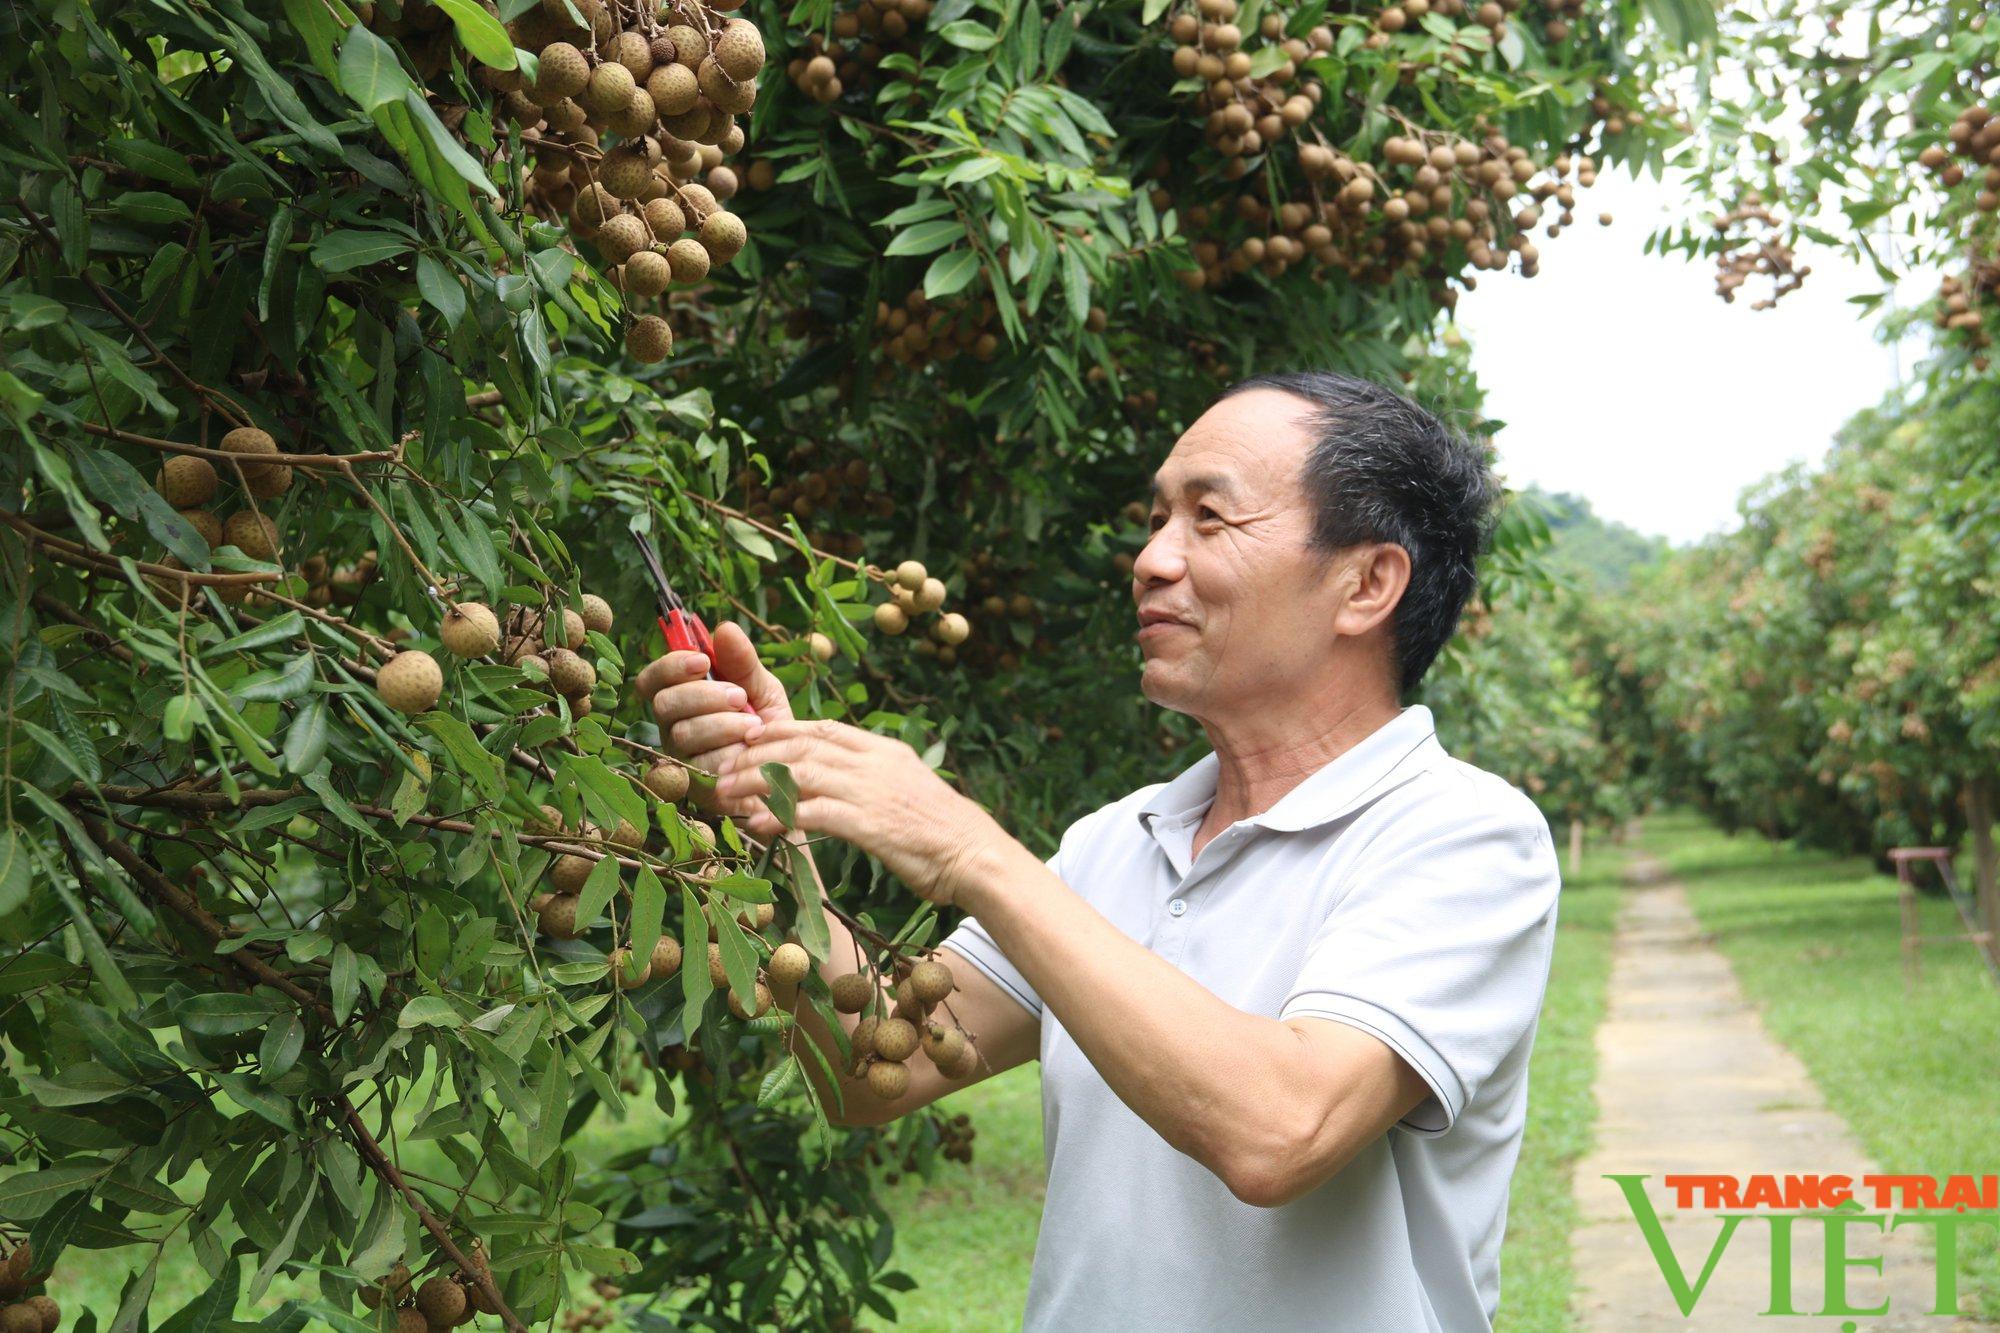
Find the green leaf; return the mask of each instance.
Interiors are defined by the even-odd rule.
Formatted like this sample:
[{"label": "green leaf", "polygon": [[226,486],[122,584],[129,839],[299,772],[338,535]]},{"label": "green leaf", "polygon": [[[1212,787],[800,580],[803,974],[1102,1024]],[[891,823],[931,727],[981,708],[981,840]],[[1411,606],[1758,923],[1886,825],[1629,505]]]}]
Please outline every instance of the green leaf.
[{"label": "green leaf", "polygon": [[969,285],[979,272],[981,261],[977,252],[969,249],[951,251],[938,257],[930,266],[924,278],[924,292],[927,299],[935,300],[954,295]]},{"label": "green leaf", "polygon": [[392,259],[410,249],[407,241],[390,233],[378,231],[350,230],[328,232],[313,245],[311,253],[314,263],[325,273],[339,273]]},{"label": "green leaf", "polygon": [[31,1221],[79,1186],[96,1181],[108,1173],[110,1167],[102,1162],[61,1166],[15,1174],[0,1180],[0,1215],[15,1221]]},{"label": "green leaf", "polygon": [[329,736],[329,713],[324,698],[315,697],[302,705],[288,730],[282,757],[285,769],[293,774],[304,774],[316,768],[324,754]]},{"label": "green leaf", "polygon": [[724,528],[735,543],[767,563],[774,563],[779,559],[775,547],[763,533],[745,521],[732,515],[725,515]]},{"label": "green leaf", "polygon": [[973,51],[985,51],[997,44],[999,37],[990,29],[972,19],[959,19],[944,26],[939,35],[948,42],[963,49]]},{"label": "green leaf", "polygon": [[887,256],[916,255],[926,254],[941,250],[963,239],[967,229],[955,216],[918,223],[897,234],[891,241],[884,252]]},{"label": "green leaf", "polygon": [[392,46],[357,22],[349,31],[341,46],[339,61],[340,81],[343,91],[367,112],[399,100],[415,85],[400,64]]},{"label": "green leaf", "polygon": [[505,791],[501,759],[483,748],[469,726],[453,715],[434,710],[419,717],[419,724],[436,736],[444,746],[454,768],[469,780],[481,792],[489,798],[498,799]]},{"label": "green leaf", "polygon": [[151,141],[127,138],[114,140],[105,145],[107,153],[121,164],[139,173],[170,184],[185,187],[196,187],[200,182],[185,156],[160,144]]},{"label": "green leaf", "polygon": [[594,924],[619,887],[621,866],[615,856],[607,855],[600,858],[592,867],[578,895],[576,915],[576,928],[580,931]]},{"label": "green leaf", "polygon": [[460,42],[480,62],[495,69],[510,70],[516,67],[515,47],[502,24],[472,0],[435,0],[436,4],[450,15],[457,29]]},{"label": "green leaf", "polygon": [[417,262],[417,278],[419,290],[426,302],[439,311],[448,327],[455,327],[464,315],[467,303],[463,286],[442,263],[428,254],[421,254]]},{"label": "green leaf", "polygon": [[461,1026],[460,1016],[447,1000],[436,996],[419,996],[409,1001],[398,1015],[398,1027],[411,1028],[420,1026],[455,1027]]},{"label": "green leaf", "polygon": [[709,936],[706,916],[692,889],[683,882],[682,889],[684,915],[682,940],[684,953],[681,972],[688,1036],[692,1036],[712,987],[707,963]]},{"label": "green leaf", "polygon": [[770,1108],[785,1095],[797,1080],[800,1066],[795,1058],[787,1058],[767,1073],[760,1084],[756,1100],[760,1107]]},{"label": "green leaf", "polygon": [[233,1316],[237,1302],[240,1277],[240,1265],[233,1257],[225,1261],[221,1274],[209,1289],[155,1328],[155,1333],[223,1333],[225,1329],[233,1332]]},{"label": "green leaf", "polygon": [[162,226],[186,223],[193,218],[192,208],[175,196],[161,192],[145,191],[130,191],[115,196],[114,206],[120,217],[141,226]]},{"label": "green leaf", "polygon": [[467,153],[456,137],[447,130],[424,98],[415,89],[405,91],[401,105],[437,157],[459,177],[494,199],[499,199],[499,191],[477,161]]}]

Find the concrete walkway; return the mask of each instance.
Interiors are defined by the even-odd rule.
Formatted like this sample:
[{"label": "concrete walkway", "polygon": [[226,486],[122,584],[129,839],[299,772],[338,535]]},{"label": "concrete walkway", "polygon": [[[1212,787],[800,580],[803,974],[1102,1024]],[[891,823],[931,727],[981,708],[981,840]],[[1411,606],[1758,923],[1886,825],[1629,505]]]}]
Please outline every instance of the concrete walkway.
[{"label": "concrete walkway", "polygon": [[[1666,1330],[1860,1329],[1863,1333],[1950,1333],[1984,1327],[1967,1320],[1930,1316],[1934,1277],[1929,1249],[1911,1228],[1887,1235],[1850,1228],[1849,1255],[1885,1258],[1880,1276],[1871,1268],[1849,1269],[1848,1300],[1858,1308],[1890,1301],[1885,1316],[1759,1317],[1771,1304],[1770,1224],[1747,1221],[1737,1230],[1690,1316],[1681,1315],[1622,1194],[1607,1173],[1649,1175],[1648,1193],[1689,1282],[1697,1279],[1722,1226],[1704,1207],[1676,1216],[1661,1177],[1669,1173],[1862,1175],[1876,1169],[1842,1119],[1829,1110],[1802,1063],[1768,1034],[1722,954],[1702,938],[1685,893],[1653,859],[1635,859],[1616,933],[1605,1021],[1597,1031],[1599,1116],[1595,1150],[1577,1165],[1574,1188],[1582,1221],[1574,1237],[1577,1329],[1641,1333]],[[1793,1308],[1806,1313],[1824,1309],[1823,1226],[1801,1222],[1794,1227]]]}]

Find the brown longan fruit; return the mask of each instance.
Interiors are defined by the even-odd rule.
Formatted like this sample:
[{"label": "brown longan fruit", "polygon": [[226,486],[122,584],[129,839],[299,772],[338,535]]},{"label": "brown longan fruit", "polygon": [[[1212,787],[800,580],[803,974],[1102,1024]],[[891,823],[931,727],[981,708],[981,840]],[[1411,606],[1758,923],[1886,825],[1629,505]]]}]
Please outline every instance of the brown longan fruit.
[{"label": "brown longan fruit", "polygon": [[650,239],[645,224],[638,217],[627,214],[620,214],[609,219],[592,238],[609,261],[613,263],[622,263],[649,245]]},{"label": "brown longan fruit", "polygon": [[708,40],[699,29],[682,24],[668,26],[665,36],[675,44],[676,60],[692,72],[710,53]]},{"label": "brown longan fruit", "polygon": [[589,82],[590,70],[587,59],[577,47],[567,42],[554,42],[539,52],[539,68],[535,79],[528,91],[535,102],[546,108],[579,94]]},{"label": "brown longan fruit", "polygon": [[655,239],[662,243],[668,243],[679,237],[687,228],[686,217],[678,203],[665,197],[648,201],[644,207],[645,220]]},{"label": "brown longan fruit", "polygon": [[206,504],[215,496],[218,486],[218,477],[214,466],[205,458],[189,455],[177,455],[166,459],[156,479],[156,488],[169,505],[177,509],[195,508]]},{"label": "brown longan fruit", "polygon": [[235,546],[251,559],[267,563],[275,560],[279,549],[277,527],[267,516],[248,510],[242,510],[230,515],[223,525],[223,544]]},{"label": "brown longan fruit", "polygon": [[807,636],[811,652],[816,659],[823,662],[829,660],[836,655],[837,646],[832,638],[821,632],[815,631]]},{"label": "brown longan fruit", "polygon": [[903,589],[913,592],[921,589],[928,575],[924,565],[918,561],[912,559],[901,562],[897,567],[894,574],[895,583]]},{"label": "brown longan fruit", "polygon": [[623,109],[638,86],[630,70],[614,62],[606,62],[598,65],[592,72],[578,99],[587,111],[606,117]]},{"label": "brown longan fruit", "polygon": [[896,1017],[890,1017],[882,1022],[875,1032],[874,1041],[874,1053],[885,1060],[904,1061],[918,1049],[919,1037],[916,1027],[907,1020]]},{"label": "brown longan fruit", "polygon": [[662,65],[653,70],[646,82],[646,91],[662,117],[682,116],[695,108],[701,93],[695,72],[685,65],[676,63]]},{"label": "brown longan fruit", "polygon": [[627,331],[625,343],[628,355],[642,364],[653,364],[665,360],[672,350],[673,343],[671,330],[665,320],[655,315],[645,315],[634,321]]},{"label": "brown longan fruit", "polygon": [[773,981],[786,985],[798,985],[811,969],[811,958],[807,951],[798,943],[788,942],[778,946],[773,952],[766,966],[767,973]]},{"label": "brown longan fruit", "polygon": [[940,617],[933,631],[934,636],[941,644],[954,645],[962,643],[969,637],[970,630],[969,623],[963,615],[953,611]]},{"label": "brown longan fruit", "polygon": [[894,1101],[906,1094],[910,1083],[908,1067],[900,1061],[877,1059],[867,1069],[866,1078],[871,1094],[884,1101]]},{"label": "brown longan fruit", "polygon": [[979,1063],[978,1048],[968,1039],[964,1044],[955,1062],[937,1067],[944,1076],[955,1080],[967,1078],[977,1070]]},{"label": "brown longan fruit", "polygon": [[677,802],[685,798],[691,785],[688,771],[683,765],[663,760],[650,768],[642,779],[643,783],[656,798],[667,803]]},{"label": "brown longan fruit", "polygon": [[876,604],[872,614],[873,625],[881,632],[891,635],[899,635],[904,632],[908,625],[908,613],[894,601]]},{"label": "brown longan fruit", "polygon": [[[278,453],[277,443],[269,433],[257,427],[236,427],[222,437],[219,447],[224,451],[245,455],[274,455]],[[243,461],[238,463],[245,481],[254,481],[266,475],[276,463]]]},{"label": "brown longan fruit", "polygon": [[631,949],[622,946],[612,950],[607,956],[612,985],[618,989],[632,989],[646,984],[652,977],[651,957],[641,960],[641,965],[635,972],[632,965],[634,956]]},{"label": "brown longan fruit", "polygon": [[586,629],[602,633],[609,633],[615,621],[613,610],[605,599],[595,594],[585,593],[580,599],[581,608],[580,615]]},{"label": "brown longan fruit", "polygon": [[663,255],[653,250],[641,250],[628,259],[623,268],[622,286],[627,293],[644,298],[654,297],[665,291],[672,281],[671,267]]},{"label": "brown longan fruit", "polygon": [[210,549],[223,545],[223,522],[211,512],[204,509],[181,509],[180,516],[191,525]]},{"label": "brown longan fruit", "polygon": [[40,1316],[42,1333],[54,1333],[60,1326],[62,1315],[60,1305],[46,1294],[37,1294],[26,1299],[24,1303],[34,1310]]},{"label": "brown longan fruit", "polygon": [[614,38],[604,50],[604,57],[624,65],[637,81],[642,82],[650,72],[654,62],[651,52],[649,39],[637,31],[624,31]]},{"label": "brown longan fruit", "polygon": [[460,602],[452,605],[447,611],[440,628],[440,639],[448,650],[458,657],[469,658],[488,656],[498,648],[501,637],[498,619],[490,607],[478,602]]},{"label": "brown longan fruit", "polygon": [[966,1044],[963,1033],[955,1027],[933,1024],[926,1027],[921,1041],[924,1052],[934,1065],[941,1070],[958,1062],[963,1056],[963,1051]]},{"label": "brown longan fruit", "polygon": [[718,210],[705,218],[700,225],[699,236],[701,243],[715,266],[726,265],[739,254],[747,242],[747,230],[741,218],[734,214]]},{"label": "brown longan fruit", "polygon": [[726,969],[723,962],[719,943],[711,942],[708,947],[708,966],[712,985],[719,989],[727,987],[729,983]]},{"label": "brown longan fruit", "polygon": [[551,864],[548,874],[551,885],[558,894],[574,895],[580,891],[596,863],[592,858],[572,853],[564,853],[558,855]]},{"label": "brown longan fruit", "polygon": [[948,967],[933,959],[922,959],[914,966],[908,979],[912,993],[918,1001],[927,1006],[935,1005],[945,1000],[954,991],[954,978]]},{"label": "brown longan fruit", "polygon": [[562,619],[564,636],[563,645],[573,651],[580,650],[586,645],[588,627],[581,614],[577,611],[566,608],[562,611]]},{"label": "brown longan fruit", "polygon": [[751,21],[738,18],[725,23],[714,44],[713,57],[725,74],[738,82],[752,80],[761,72],[766,59],[766,49],[760,32]]},{"label": "brown longan fruit", "polygon": [[684,284],[696,283],[707,277],[712,263],[708,250],[700,241],[690,237],[683,237],[676,240],[668,247],[667,256],[676,282]]},{"label": "brown longan fruit", "polygon": [[548,665],[550,683],[557,693],[570,698],[586,695],[594,688],[597,678],[595,669],[587,659],[567,648],[550,648],[542,654]]},{"label": "brown longan fruit", "polygon": [[463,1287],[452,1278],[443,1274],[437,1274],[428,1279],[417,1292],[416,1306],[430,1324],[437,1326],[454,1325],[465,1311],[467,1300]]},{"label": "brown longan fruit", "polygon": [[0,1308],[0,1333],[42,1333],[42,1317],[36,1309],[24,1302],[19,1302]]},{"label": "brown longan fruit", "polygon": [[644,154],[622,148],[606,155],[599,166],[598,179],[604,189],[620,200],[638,200],[653,180],[652,164]]},{"label": "brown longan fruit", "polygon": [[396,1333],[430,1333],[432,1326],[422,1313],[414,1307],[406,1307],[396,1311]]},{"label": "brown longan fruit", "polygon": [[869,975],[857,972],[836,977],[830,984],[831,1000],[836,1012],[852,1014],[861,1012],[876,993],[876,984]]},{"label": "brown longan fruit", "polygon": [[771,992],[765,982],[759,981],[754,984],[754,1010],[747,1010],[733,990],[729,992],[727,1002],[729,1010],[735,1017],[745,1020],[761,1016],[770,1010],[774,1001]]},{"label": "brown longan fruit", "polygon": [[663,934],[655,943],[651,952],[650,967],[652,974],[661,978],[670,978],[677,974],[681,966],[683,951],[680,942],[672,936]]},{"label": "brown longan fruit", "polygon": [[428,652],[403,650],[377,669],[376,694],[390,707],[406,714],[415,714],[430,710],[441,696],[443,685],[442,671]]},{"label": "brown longan fruit", "polygon": [[538,922],[542,933],[556,939],[568,940],[576,938],[579,933],[577,926],[578,899],[571,894],[559,894],[543,905],[538,915]]}]

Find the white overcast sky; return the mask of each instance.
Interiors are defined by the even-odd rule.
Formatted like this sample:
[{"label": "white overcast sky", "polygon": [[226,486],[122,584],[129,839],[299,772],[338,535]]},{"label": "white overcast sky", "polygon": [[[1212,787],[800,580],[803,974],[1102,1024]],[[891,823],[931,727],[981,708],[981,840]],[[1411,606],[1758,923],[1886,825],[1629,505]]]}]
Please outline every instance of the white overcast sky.
[{"label": "white overcast sky", "polygon": [[[1642,253],[1645,238],[1663,222],[1685,217],[1683,195],[1670,185],[1608,170],[1578,199],[1577,224],[1555,239],[1535,236],[1543,259],[1537,277],[1482,272],[1477,291],[1461,294],[1457,322],[1472,345],[1473,364],[1487,392],[1486,412],[1508,424],[1497,437],[1500,470],[1509,484],[1581,494],[1600,515],[1682,544],[1737,524],[1737,499],[1745,488],[1794,460],[1821,460],[1836,428],[1856,410],[1875,403],[1897,382],[1898,351],[1875,341],[1876,320],[1846,299],[1881,288],[1874,271],[1824,251],[1800,252],[1813,273],[1773,310],[1751,311],[1747,286],[1729,306],[1714,295],[1712,261]],[[1907,342],[1899,353],[1905,374],[1923,348]],[[1920,277],[1902,284],[1904,300],[1922,295]],[[1605,210],[1615,215],[1609,228],[1595,220]]]}]

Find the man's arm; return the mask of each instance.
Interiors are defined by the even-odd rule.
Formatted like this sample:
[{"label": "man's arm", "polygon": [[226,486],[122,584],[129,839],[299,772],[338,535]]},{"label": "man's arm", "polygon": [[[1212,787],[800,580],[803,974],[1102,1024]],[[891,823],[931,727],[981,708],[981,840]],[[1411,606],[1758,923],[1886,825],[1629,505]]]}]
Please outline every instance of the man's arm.
[{"label": "man's arm", "polygon": [[990,842],[963,875],[956,901],[974,915],[1121,1099],[1169,1143],[1210,1169],[1241,1201],[1266,1208],[1289,1203],[1322,1184],[1426,1098],[1429,1085],[1387,1045],[1357,1028],[1324,1018],[1274,1019],[1241,1012],[1120,931],[1019,843]]}]

